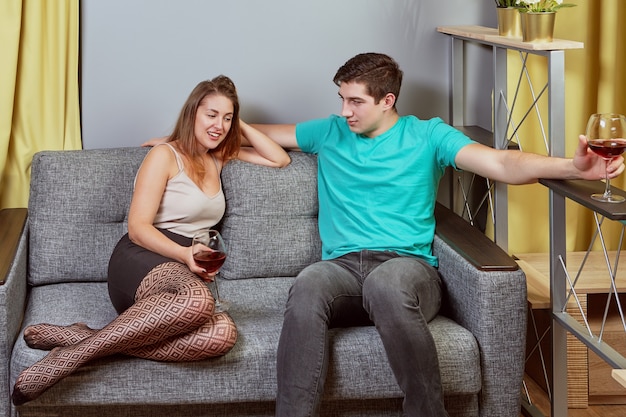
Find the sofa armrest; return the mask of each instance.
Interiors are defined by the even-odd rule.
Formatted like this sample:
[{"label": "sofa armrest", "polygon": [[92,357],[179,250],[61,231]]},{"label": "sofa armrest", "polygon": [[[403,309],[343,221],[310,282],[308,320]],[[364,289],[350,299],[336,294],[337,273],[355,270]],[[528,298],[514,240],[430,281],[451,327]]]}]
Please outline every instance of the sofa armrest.
[{"label": "sofa armrest", "polygon": [[27,208],[15,208],[11,209],[4,209],[0,210],[0,285],[4,284],[8,275],[11,266],[14,260],[20,238],[26,222],[27,212]]},{"label": "sofa armrest", "polygon": [[[3,330],[0,334],[0,381],[0,398],[6,399],[10,398],[11,388],[9,384],[10,362],[13,348],[21,326],[25,308],[27,288],[27,257],[28,231],[27,210],[22,208],[0,210],[0,326]],[[15,411],[9,401],[0,401],[0,415],[13,416]]]},{"label": "sofa armrest", "polygon": [[477,229],[469,224],[462,218],[449,209],[437,202],[435,209],[436,223],[436,234],[452,248],[461,255],[477,269],[485,271],[514,271],[520,268],[511,256],[506,253],[492,241]]},{"label": "sofa armrest", "polygon": [[472,332],[478,342],[481,354],[482,388],[480,399],[480,417],[494,417],[519,415],[521,386],[524,369],[527,311],[525,275],[511,257],[483,234],[450,210],[438,204],[436,211],[437,225],[436,234],[432,250],[439,260],[439,272],[442,278],[445,293],[442,312]]}]

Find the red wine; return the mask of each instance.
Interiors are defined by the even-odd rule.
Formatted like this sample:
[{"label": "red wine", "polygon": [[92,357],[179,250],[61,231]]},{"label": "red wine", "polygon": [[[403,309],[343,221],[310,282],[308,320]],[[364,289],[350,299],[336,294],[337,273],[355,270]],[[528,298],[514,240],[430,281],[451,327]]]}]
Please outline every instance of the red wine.
[{"label": "red wine", "polygon": [[626,147],[626,139],[597,139],[593,140],[588,140],[588,147],[595,153],[601,157],[606,159],[610,159],[616,156],[620,155],[625,151]]},{"label": "red wine", "polygon": [[226,255],[224,252],[214,251],[200,251],[194,255],[194,259],[197,265],[205,269],[207,273],[212,273],[218,270],[222,266],[226,259]]}]

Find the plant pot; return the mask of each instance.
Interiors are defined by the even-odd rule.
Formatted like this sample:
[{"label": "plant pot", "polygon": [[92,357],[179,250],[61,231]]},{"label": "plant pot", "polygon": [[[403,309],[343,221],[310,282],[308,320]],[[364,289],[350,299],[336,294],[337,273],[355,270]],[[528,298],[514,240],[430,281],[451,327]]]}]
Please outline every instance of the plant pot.
[{"label": "plant pot", "polygon": [[553,42],[553,37],[556,12],[542,12],[538,13],[530,12],[521,13],[522,40],[525,42]]},{"label": "plant pot", "polygon": [[511,7],[506,8],[502,7],[498,7],[497,12],[498,30],[500,36],[511,37],[522,37],[521,26],[521,22],[519,9]]}]

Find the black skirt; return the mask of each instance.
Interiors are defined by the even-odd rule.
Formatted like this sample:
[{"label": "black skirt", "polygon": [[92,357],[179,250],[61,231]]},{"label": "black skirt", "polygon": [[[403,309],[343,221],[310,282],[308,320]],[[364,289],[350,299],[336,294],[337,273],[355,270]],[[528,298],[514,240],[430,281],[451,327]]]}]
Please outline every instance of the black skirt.
[{"label": "black skirt", "polygon": [[[109,295],[113,305],[119,314],[134,304],[136,291],[144,277],[155,267],[161,264],[169,262],[179,262],[175,260],[161,255],[146,249],[134,243],[129,239],[128,234],[125,234],[116,245],[109,262],[108,271],[108,285]],[[191,238],[185,237],[169,231],[160,229],[158,230],[173,241],[183,246],[191,246]]]}]

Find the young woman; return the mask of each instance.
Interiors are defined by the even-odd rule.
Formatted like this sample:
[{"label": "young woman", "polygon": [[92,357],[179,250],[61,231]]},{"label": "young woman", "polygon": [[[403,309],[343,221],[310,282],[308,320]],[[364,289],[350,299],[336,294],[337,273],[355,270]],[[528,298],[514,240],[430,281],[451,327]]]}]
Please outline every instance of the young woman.
[{"label": "young woman", "polygon": [[[153,148],[147,155],[138,171],[129,213],[128,232],[118,243],[110,259],[108,283],[111,301],[120,315],[102,330],[94,330],[82,323],[65,326],[42,324],[27,327],[24,332],[25,341],[31,348],[52,349],[47,356],[22,372],[16,382],[12,396],[16,405],[35,399],[46,390],[90,360],[119,353],[161,361],[193,361],[226,354],[234,345],[237,338],[236,326],[227,313],[214,313],[214,299],[203,280],[212,280],[213,276],[194,263],[191,248],[191,238],[197,231],[211,227],[218,223],[224,214],[225,200],[220,181],[220,171],[229,160],[236,159],[273,167],[284,167],[291,160],[283,149],[269,138],[239,119],[239,104],[235,86],[228,77],[219,76],[211,80],[199,83],[191,93],[183,107],[173,132],[164,143]],[[242,135],[250,146],[241,147]],[[162,309],[162,305],[172,305],[178,308]]]}]

